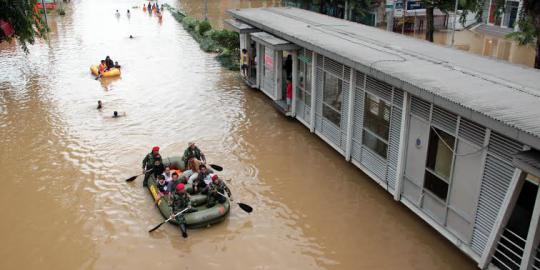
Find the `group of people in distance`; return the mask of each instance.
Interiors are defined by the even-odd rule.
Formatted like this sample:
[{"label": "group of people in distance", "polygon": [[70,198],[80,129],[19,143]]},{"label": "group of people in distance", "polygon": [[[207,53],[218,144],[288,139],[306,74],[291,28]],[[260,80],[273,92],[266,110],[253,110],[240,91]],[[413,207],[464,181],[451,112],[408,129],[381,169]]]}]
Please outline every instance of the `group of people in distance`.
[{"label": "group of people in distance", "polygon": [[119,69],[122,67],[118,64],[117,60],[115,63],[109,56],[106,56],[105,60],[101,60],[98,70],[98,73],[101,74],[104,72],[108,71],[113,68],[117,68]]},{"label": "group of people in distance", "polygon": [[144,11],[148,10],[149,12],[154,11],[159,14],[160,13],[160,9],[162,10],[163,10],[163,4],[161,5],[161,9],[160,6],[158,3],[153,3],[152,5],[149,1],[148,4],[148,5],[143,4],[143,11]]},{"label": "group of people in distance", "polygon": [[[196,208],[191,208],[190,195],[199,194],[207,195],[207,208],[213,207],[217,203],[226,203],[225,192],[231,201],[233,200],[231,192],[222,179],[209,168],[206,167],[206,160],[204,155],[194,142],[190,142],[184,152],[182,157],[186,170],[182,171],[164,166],[159,150],[158,146],[153,147],[151,152],[146,155],[142,162],[142,169],[145,176],[143,182],[143,186],[147,187],[149,177],[153,175],[157,181],[158,196],[157,201],[165,199],[172,208],[173,214],[188,209],[185,213],[195,212]],[[183,237],[187,237],[184,216],[179,214],[175,219],[179,222]],[[186,185],[190,184],[191,188],[187,190]]]}]

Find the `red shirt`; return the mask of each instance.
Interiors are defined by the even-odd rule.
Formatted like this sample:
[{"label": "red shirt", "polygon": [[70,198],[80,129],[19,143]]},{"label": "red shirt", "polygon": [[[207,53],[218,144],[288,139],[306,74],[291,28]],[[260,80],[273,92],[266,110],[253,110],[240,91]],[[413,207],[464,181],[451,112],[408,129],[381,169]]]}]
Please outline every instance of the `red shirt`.
[{"label": "red shirt", "polygon": [[287,83],[286,96],[288,99],[292,99],[292,85],[291,83]]}]

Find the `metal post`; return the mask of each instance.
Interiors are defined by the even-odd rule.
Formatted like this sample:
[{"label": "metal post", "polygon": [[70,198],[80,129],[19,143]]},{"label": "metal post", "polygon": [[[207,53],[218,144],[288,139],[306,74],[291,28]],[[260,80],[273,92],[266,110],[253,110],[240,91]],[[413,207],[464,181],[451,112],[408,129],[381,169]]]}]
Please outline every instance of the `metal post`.
[{"label": "metal post", "polygon": [[386,30],[389,31],[393,31],[394,13],[394,0],[387,0],[386,4],[387,20],[387,26]]},{"label": "metal post", "polygon": [[407,9],[407,2],[409,1],[405,0],[404,1],[403,16],[402,15],[403,19],[402,30],[402,35],[404,34],[404,30],[406,21]]},{"label": "metal post", "polygon": [[48,25],[47,12],[45,6],[44,0],[41,0],[43,13],[44,13],[44,17],[45,23],[47,27],[46,26],[46,31],[48,31]]},{"label": "metal post", "polygon": [[204,15],[205,21],[208,21],[208,0],[205,0],[204,3],[205,7],[203,8],[205,8]]},{"label": "metal post", "polygon": [[455,30],[456,26],[457,14],[458,4],[458,0],[456,0],[455,3],[454,16],[453,23],[452,34],[451,43],[451,47],[455,46],[454,45]]}]

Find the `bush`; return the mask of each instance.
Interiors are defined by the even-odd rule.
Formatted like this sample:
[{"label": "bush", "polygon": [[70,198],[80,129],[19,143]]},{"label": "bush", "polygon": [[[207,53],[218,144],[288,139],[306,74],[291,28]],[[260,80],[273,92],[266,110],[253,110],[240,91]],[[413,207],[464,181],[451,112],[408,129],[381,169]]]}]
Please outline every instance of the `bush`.
[{"label": "bush", "polygon": [[204,34],[208,31],[212,29],[212,28],[209,22],[205,20],[206,21],[203,21],[199,22],[198,27],[198,31],[199,35],[204,36]]},{"label": "bush", "polygon": [[212,31],[210,37],[217,43],[223,47],[231,51],[239,48],[239,36],[237,32],[235,32],[227,30],[215,30],[217,31]]},{"label": "bush", "polygon": [[196,28],[198,24],[198,21],[195,19],[191,17],[184,17],[182,21],[182,22],[188,31],[194,31]]}]

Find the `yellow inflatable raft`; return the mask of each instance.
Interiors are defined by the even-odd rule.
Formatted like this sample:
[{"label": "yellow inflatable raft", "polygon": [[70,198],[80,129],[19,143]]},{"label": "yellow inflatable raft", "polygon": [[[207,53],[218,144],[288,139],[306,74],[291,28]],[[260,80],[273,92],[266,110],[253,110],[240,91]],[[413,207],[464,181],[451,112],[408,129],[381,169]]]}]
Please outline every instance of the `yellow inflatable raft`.
[{"label": "yellow inflatable raft", "polygon": [[[120,69],[116,68],[111,68],[111,69],[103,73],[103,77],[112,77],[121,75]],[[91,72],[94,76],[98,76],[98,69],[99,65],[92,65],[90,68]]]}]

